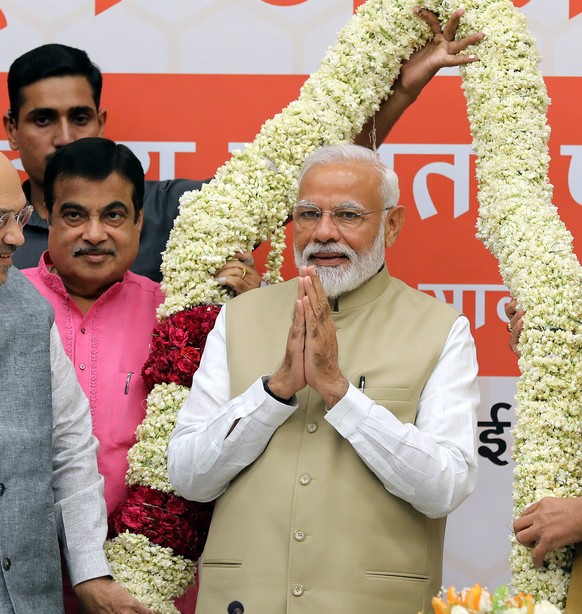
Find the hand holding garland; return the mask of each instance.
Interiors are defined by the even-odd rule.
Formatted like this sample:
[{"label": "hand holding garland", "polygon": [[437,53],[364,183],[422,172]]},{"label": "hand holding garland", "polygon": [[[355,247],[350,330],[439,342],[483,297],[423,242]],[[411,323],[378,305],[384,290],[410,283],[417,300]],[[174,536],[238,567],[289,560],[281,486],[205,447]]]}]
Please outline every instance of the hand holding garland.
[{"label": "hand holding garland", "polygon": [[543,569],[544,560],[549,551],[582,541],[582,497],[566,498],[546,497],[526,508],[525,512],[513,523],[516,539],[522,544],[533,549],[532,554],[533,563],[538,568]]},{"label": "hand holding garland", "polygon": [[256,268],[251,251],[245,252],[237,253],[230,259],[226,263],[215,275],[216,282],[221,285],[228,286],[237,295],[259,287],[261,282],[261,278]]},{"label": "hand holding garland", "polygon": [[[582,541],[582,497],[565,498],[551,497],[545,497],[528,507],[513,523],[513,528],[517,541],[523,545],[532,549],[532,559],[536,568],[543,569],[546,555],[552,550],[577,543]],[[505,306],[505,313],[509,320],[508,329],[510,336],[509,345],[513,352],[519,357],[519,339],[523,326],[524,311],[518,309],[516,300],[512,298]]]},{"label": "hand holding garland", "polygon": [[441,68],[464,65],[478,61],[478,56],[474,54],[462,54],[468,47],[483,40],[484,34],[480,32],[471,34],[458,40],[455,39],[459,23],[464,13],[462,8],[453,12],[443,29],[436,13],[416,6],[413,12],[427,23],[433,34],[433,38],[417,50],[402,64],[399,77],[395,82],[392,95],[383,102],[379,110],[365,125],[354,141],[357,144],[375,149],[384,141],[390,131],[402,114],[416,99],[422,90]]},{"label": "hand holding garland", "polygon": [[154,611],[143,605],[124,588],[118,584],[110,577],[98,577],[80,583],[75,586],[74,590],[81,605],[83,612],[94,614],[154,614]]},{"label": "hand holding garland", "polygon": [[521,356],[519,349],[519,339],[523,326],[523,317],[526,313],[522,310],[518,309],[516,299],[512,298],[510,302],[506,304],[504,308],[506,316],[509,320],[507,328],[510,334],[509,345],[510,349],[519,357]]}]

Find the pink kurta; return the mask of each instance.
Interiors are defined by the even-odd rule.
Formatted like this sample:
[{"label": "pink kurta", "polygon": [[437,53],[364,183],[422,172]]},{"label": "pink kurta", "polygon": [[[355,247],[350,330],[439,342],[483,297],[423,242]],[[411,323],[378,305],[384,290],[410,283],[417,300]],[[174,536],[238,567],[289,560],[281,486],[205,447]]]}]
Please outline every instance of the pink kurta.
[{"label": "pink kurta", "polygon": [[[113,285],[94,303],[85,316],[70,298],[59,276],[50,272],[51,260],[45,251],[37,268],[22,271],[51,304],[55,313],[55,319],[66,352],[74,365],[78,379],[90,403],[94,433],[100,443],[98,458],[99,471],[104,476],[107,510],[109,515],[126,497],[125,475],[128,468],[127,451],[135,442],[135,430],[145,416],[146,399],[148,392],[141,376],[141,370],[149,354],[152,332],[156,323],[156,309],[164,297],[157,283],[128,271],[122,281]],[[180,600],[181,612],[193,612],[193,603],[188,598],[189,608]],[[75,611],[67,606],[70,600],[66,597],[67,613]]]},{"label": "pink kurta", "polygon": [[141,375],[141,370],[149,354],[152,332],[156,322],[155,311],[164,298],[158,284],[145,277],[127,272],[123,280],[109,288],[91,307],[85,316],[70,298],[59,276],[49,272],[50,261],[45,251],[36,269],[28,269],[23,272],[40,292],[51,304],[55,312],[55,319],[66,353],[73,362],[78,379],[90,403],[94,432],[100,443],[98,458],[99,471],[105,477],[105,496],[109,515],[126,497],[125,475],[128,468],[127,451],[135,442],[135,430],[145,416],[145,401],[148,393]]}]

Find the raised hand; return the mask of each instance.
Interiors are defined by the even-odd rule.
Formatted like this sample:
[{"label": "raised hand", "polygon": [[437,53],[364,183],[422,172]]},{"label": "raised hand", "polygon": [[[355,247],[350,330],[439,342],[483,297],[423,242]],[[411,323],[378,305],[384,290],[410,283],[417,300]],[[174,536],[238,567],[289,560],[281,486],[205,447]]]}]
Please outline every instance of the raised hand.
[{"label": "raised hand", "polygon": [[354,140],[356,144],[374,149],[381,144],[404,111],[414,102],[421,91],[441,68],[476,62],[480,58],[475,54],[462,54],[470,45],[480,42],[484,37],[483,33],[475,33],[455,41],[458,24],[464,12],[461,8],[455,11],[443,29],[436,15],[429,10],[415,7],[414,13],[428,24],[433,33],[433,38],[412,54],[410,58],[402,64],[399,77],[394,84],[393,94],[383,102],[375,115],[368,120]]},{"label": "raised hand", "polygon": [[440,68],[462,65],[478,61],[478,56],[474,54],[462,54],[470,45],[480,42],[484,37],[483,33],[475,33],[455,41],[458,26],[464,12],[462,8],[455,10],[443,30],[437,16],[429,10],[415,7],[414,12],[427,23],[433,33],[433,38],[428,43],[418,50],[402,65],[398,85],[404,93],[414,99]]}]

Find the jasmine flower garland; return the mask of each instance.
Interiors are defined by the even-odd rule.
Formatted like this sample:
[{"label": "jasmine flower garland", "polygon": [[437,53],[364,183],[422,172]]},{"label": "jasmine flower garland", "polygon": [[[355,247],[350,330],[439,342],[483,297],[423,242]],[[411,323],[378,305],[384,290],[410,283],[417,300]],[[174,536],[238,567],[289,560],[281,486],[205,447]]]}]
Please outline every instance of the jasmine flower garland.
[{"label": "jasmine flower garland", "polygon": [[[504,281],[528,312],[522,337],[520,366],[524,372],[519,391],[518,424],[516,428],[516,510],[548,493],[580,494],[580,402],[575,393],[580,389],[580,268],[572,252],[572,241],[551,204],[551,187],[546,179],[548,162],[546,112],[547,100],[534,46],[523,21],[508,0],[467,0],[459,36],[482,30],[488,37],[479,47],[480,62],[464,68],[464,79],[480,186],[480,237],[499,260]],[[343,30],[316,73],[305,82],[298,99],[264,125],[254,142],[233,156],[199,192],[186,193],[164,256],[162,287],[167,296],[157,315],[162,319],[198,306],[224,302],[230,297],[212,278],[229,256],[270,239],[269,281],[279,281],[284,243],[284,225],[296,192],[298,171],[306,155],[321,145],[351,140],[390,93],[402,61],[430,38],[429,28],[413,14],[414,0],[368,0]],[[176,611],[170,600],[184,589],[184,575],[192,579],[195,568],[174,552],[152,545],[144,536],[123,533],[110,545],[116,577],[144,602],[163,614]],[[148,415],[138,430],[140,440],[131,451],[128,478],[134,487],[153,486],[161,492],[173,493],[166,474],[165,454],[171,427],[188,389],[177,384],[157,383],[148,398]],[[529,551],[516,547],[513,556],[515,586],[560,604],[566,591],[568,558],[560,553],[550,562],[551,571],[541,575],[533,569]],[[456,6],[449,0],[429,0],[425,5],[446,21]],[[153,587],[140,584],[144,569],[157,579]]]},{"label": "jasmine flower garland", "polygon": [[[484,31],[486,39],[479,47],[480,62],[462,67],[463,86],[467,100],[479,186],[479,237],[498,260],[503,280],[526,313],[520,347],[522,376],[518,385],[517,423],[513,433],[516,466],[514,484],[514,510],[517,517],[528,504],[546,496],[580,496],[582,492],[582,407],[580,396],[582,385],[582,269],[573,252],[572,237],[560,220],[552,203],[552,188],[548,179],[549,154],[548,149],[549,128],[546,119],[548,100],[542,75],[538,69],[539,57],[523,16],[507,0],[468,0],[463,3],[465,14],[459,29],[460,37],[474,30]],[[568,548],[549,553],[546,571],[534,570],[530,550],[514,542],[511,557],[514,589],[564,607],[572,559],[572,550]],[[448,2],[428,2],[428,8],[448,7],[441,15],[445,20],[454,6]]]}]

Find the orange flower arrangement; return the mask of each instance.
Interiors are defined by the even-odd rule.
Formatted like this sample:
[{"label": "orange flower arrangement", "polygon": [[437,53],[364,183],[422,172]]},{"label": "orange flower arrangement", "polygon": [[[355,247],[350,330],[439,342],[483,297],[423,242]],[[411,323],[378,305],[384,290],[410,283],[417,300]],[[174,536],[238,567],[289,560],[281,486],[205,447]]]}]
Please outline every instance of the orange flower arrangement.
[{"label": "orange flower arrangement", "polygon": [[517,614],[559,614],[560,610],[548,602],[544,601],[536,604],[531,594],[519,594],[512,597],[507,586],[500,587],[491,595],[487,589],[476,583],[474,586],[457,593],[453,587],[449,587],[444,595],[433,597],[432,606],[434,614],[499,614],[508,613]]}]

